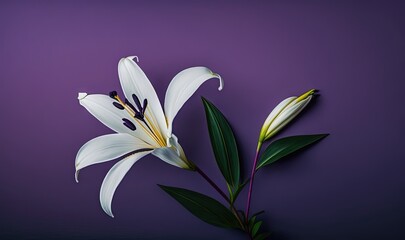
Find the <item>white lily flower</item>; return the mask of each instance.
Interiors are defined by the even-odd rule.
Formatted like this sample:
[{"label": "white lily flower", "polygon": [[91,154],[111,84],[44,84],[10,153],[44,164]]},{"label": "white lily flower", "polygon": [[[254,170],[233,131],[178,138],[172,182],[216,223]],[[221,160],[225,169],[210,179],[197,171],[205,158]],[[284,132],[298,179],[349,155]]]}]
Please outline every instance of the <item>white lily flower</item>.
[{"label": "white lily flower", "polygon": [[84,144],[77,153],[75,164],[76,168],[76,181],[78,181],[78,174],[80,170],[87,166],[120,158],[118,162],[110,169],[103,181],[100,192],[100,202],[103,209],[107,214],[113,217],[111,206],[112,198],[117,187],[132,165],[147,154],[152,154],[169,164],[185,169],[194,170],[194,164],[187,159],[182,148],[178,142],[177,138],[172,132],[173,119],[184,104],[205,81],[214,78],[219,79],[220,85],[218,90],[222,90],[223,84],[221,77],[205,67],[194,67],[183,70],[174,77],[168,87],[165,98],[164,113],[154,88],[140,67],[133,60],[135,56],[120,59],[118,66],[119,79],[126,99],[121,99],[114,90],[110,95],[79,93],[78,97],[80,104],[102,123],[117,133],[105,135],[95,138]]},{"label": "white lily flower", "polygon": [[286,99],[281,102],[274,108],[265,121],[262,128],[260,133],[259,142],[263,142],[267,140],[273,136],[294,118],[301,112],[310,101],[312,97],[316,90],[312,89],[298,97],[294,96]]}]

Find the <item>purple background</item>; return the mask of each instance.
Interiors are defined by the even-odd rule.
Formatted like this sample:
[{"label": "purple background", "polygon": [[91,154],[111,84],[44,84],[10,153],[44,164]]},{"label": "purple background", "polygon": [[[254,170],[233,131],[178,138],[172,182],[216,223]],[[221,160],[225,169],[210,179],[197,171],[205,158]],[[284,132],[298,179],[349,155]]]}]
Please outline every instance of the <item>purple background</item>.
[{"label": "purple background", "polygon": [[[404,5],[397,2],[309,1],[239,2],[229,1],[190,3],[186,1],[120,2],[56,2],[50,1],[0,2],[0,95],[1,120],[0,183],[0,238],[33,239],[41,238],[66,239],[246,239],[240,232],[213,227],[195,218],[157,187],[157,183],[195,189],[215,197],[220,197],[196,174],[172,167],[150,155],[135,165],[118,188],[113,203],[115,219],[111,219],[101,210],[98,197],[101,182],[113,162],[92,166],[82,171],[79,185],[74,182],[74,158],[80,146],[94,137],[111,132],[79,105],[76,99],[78,92],[103,93],[120,89],[117,72],[118,59],[130,55],[139,55],[141,66],[153,83],[161,100],[172,77],[182,69],[197,65],[204,65],[221,74],[226,82],[223,92],[217,92],[217,81],[208,81],[187,103],[176,118],[174,129],[187,155],[219,183],[223,180],[216,167],[208,137],[202,104],[199,96],[205,96],[216,104],[230,120],[238,138],[246,172],[250,169],[259,130],[268,113],[281,99],[314,88],[320,89],[320,96],[305,113],[279,136],[330,132],[330,136],[312,148],[262,171],[257,175],[253,198],[253,211],[265,210],[266,229],[273,231],[273,239],[403,239],[405,235],[404,179],[405,154],[403,137],[405,116],[403,104],[405,68]],[[238,201],[240,209],[245,205],[246,191]]]}]

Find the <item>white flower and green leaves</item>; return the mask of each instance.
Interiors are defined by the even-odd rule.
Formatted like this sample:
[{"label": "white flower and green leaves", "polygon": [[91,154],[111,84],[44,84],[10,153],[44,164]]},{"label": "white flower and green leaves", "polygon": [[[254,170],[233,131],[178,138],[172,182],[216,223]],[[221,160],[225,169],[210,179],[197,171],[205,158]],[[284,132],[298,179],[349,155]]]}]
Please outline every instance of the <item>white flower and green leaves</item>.
[{"label": "white flower and green leaves", "polygon": [[[219,91],[224,87],[222,77],[205,67],[194,67],[183,70],[174,77],[168,86],[163,108],[151,83],[135,61],[136,57],[127,57],[120,60],[118,66],[118,73],[124,97],[120,97],[116,91],[112,91],[108,95],[80,93],[78,97],[80,104],[102,123],[115,132],[94,138],[83,145],[78,152],[76,158],[76,182],[80,170],[91,165],[113,160],[118,160],[105,177],[100,190],[100,199],[101,207],[109,216],[113,217],[111,206],[115,190],[134,163],[146,155],[151,154],[171,165],[198,173],[211,186],[217,191],[218,195],[213,197],[193,190],[159,184],[159,187],[195,216],[205,222],[218,227],[239,229],[247,234],[249,239],[258,240],[268,239],[268,225],[258,218],[265,211],[249,214],[255,176],[259,169],[270,166],[275,162],[290,157],[324,138],[329,134],[312,134],[298,135],[275,139],[278,133],[303,111],[314,97],[316,90],[312,89],[297,97],[289,97],[279,103],[269,114],[260,130],[250,175],[244,174],[241,170],[242,161],[233,128],[223,113],[209,100],[202,98],[210,140],[216,165],[223,176],[223,184],[218,184],[196,165],[196,161],[188,160],[177,138],[173,133],[173,120],[183,105],[206,80],[219,79]],[[249,186],[244,210],[240,210],[238,197],[245,186]],[[266,149],[262,151],[262,147],[267,144]],[[226,185],[226,192],[221,188]]]}]

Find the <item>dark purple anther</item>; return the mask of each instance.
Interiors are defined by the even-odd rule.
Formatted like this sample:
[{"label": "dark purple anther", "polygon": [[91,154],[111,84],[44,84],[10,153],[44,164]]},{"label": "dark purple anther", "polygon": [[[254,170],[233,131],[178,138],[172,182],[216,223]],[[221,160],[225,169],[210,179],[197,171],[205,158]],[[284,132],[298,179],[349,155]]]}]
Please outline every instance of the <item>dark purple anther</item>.
[{"label": "dark purple anther", "polygon": [[115,91],[111,91],[109,94],[110,97],[114,99],[115,99],[116,95],[117,97],[117,92]]},{"label": "dark purple anther", "polygon": [[129,120],[125,118],[121,119],[123,120],[123,124],[130,129],[130,130],[135,131],[136,129],[135,125]]},{"label": "dark purple anther", "polygon": [[113,102],[113,105],[117,108],[121,110],[122,110],[124,109],[124,105],[123,107],[120,103],[116,102]]},{"label": "dark purple anther", "polygon": [[139,98],[134,94],[132,94],[132,97],[140,113],[141,111],[142,113],[142,107],[140,103]]},{"label": "dark purple anther", "polygon": [[144,115],[148,102],[147,99],[144,99],[143,103],[142,114]]}]

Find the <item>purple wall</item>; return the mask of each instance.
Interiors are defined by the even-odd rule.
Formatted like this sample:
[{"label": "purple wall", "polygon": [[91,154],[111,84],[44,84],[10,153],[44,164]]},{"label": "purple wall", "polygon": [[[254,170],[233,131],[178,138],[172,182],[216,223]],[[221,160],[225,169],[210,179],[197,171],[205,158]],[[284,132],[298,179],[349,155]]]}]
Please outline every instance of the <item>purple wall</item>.
[{"label": "purple wall", "polygon": [[[204,65],[221,74],[225,81],[225,89],[218,93],[216,81],[207,82],[191,99],[176,118],[174,129],[188,156],[217,181],[222,181],[211,151],[200,94],[213,101],[229,119],[237,134],[247,172],[254,153],[258,132],[269,111],[283,98],[314,88],[320,89],[321,95],[312,107],[279,136],[329,132],[330,136],[315,146],[258,174],[253,197],[253,211],[265,210],[266,228],[274,232],[273,239],[403,239],[405,231],[402,227],[405,218],[404,163],[405,151],[403,138],[405,115],[402,98],[405,85],[404,4],[386,1],[374,2],[365,1],[353,2],[300,1],[246,2],[217,1],[198,3],[155,1],[136,2],[130,1],[112,2],[1,1],[0,6],[0,95],[1,122],[0,181],[0,239],[242,239],[246,237],[236,232],[213,227],[198,220],[157,187],[157,183],[194,189],[218,197],[198,175],[172,167],[150,156],[135,165],[117,190],[113,204],[115,219],[108,217],[101,209],[98,198],[100,185],[112,162],[93,166],[82,171],[80,184],[74,182],[74,158],[80,146],[94,137],[111,132],[83,109],[76,99],[78,92],[103,93],[120,89],[117,72],[118,59],[128,55],[138,55],[142,67],[156,88],[161,100],[172,77],[187,66]],[[244,207],[246,191],[239,201],[239,207]]]}]

